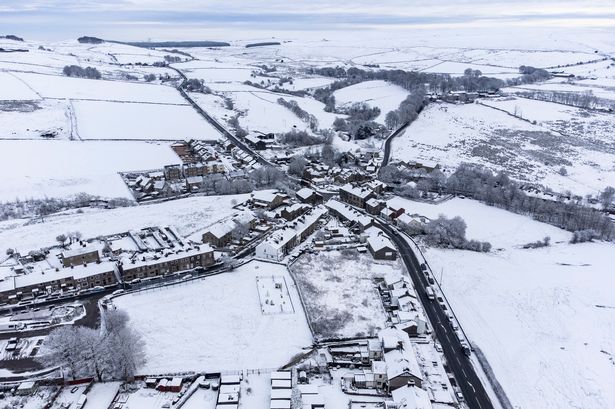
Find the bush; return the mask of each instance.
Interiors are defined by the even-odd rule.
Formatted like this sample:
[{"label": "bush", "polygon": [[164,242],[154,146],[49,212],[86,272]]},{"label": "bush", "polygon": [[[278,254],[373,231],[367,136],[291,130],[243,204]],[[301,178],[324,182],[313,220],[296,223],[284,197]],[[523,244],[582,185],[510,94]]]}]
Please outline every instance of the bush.
[{"label": "bush", "polygon": [[600,238],[600,234],[596,231],[592,229],[588,229],[584,230],[580,230],[573,232],[573,235],[570,241],[571,244],[574,244],[586,242],[591,242],[595,239]]},{"label": "bush", "polygon": [[468,241],[465,236],[467,226],[465,222],[461,217],[457,216],[451,219],[446,218],[444,215],[440,215],[437,219],[430,221],[427,225],[425,229],[426,234],[425,239],[426,243],[434,246],[468,250],[480,252],[489,252],[492,246],[487,242],[481,242],[474,240]]},{"label": "bush", "polygon": [[547,247],[550,245],[550,237],[546,236],[543,240],[539,240],[535,242],[528,243],[524,245],[523,246],[524,249],[534,249],[538,248]]},{"label": "bush", "polygon": [[184,82],[185,83],[181,86],[188,92],[198,92],[207,94],[211,93],[211,91],[208,87],[204,85],[204,81],[201,79],[192,78]]}]

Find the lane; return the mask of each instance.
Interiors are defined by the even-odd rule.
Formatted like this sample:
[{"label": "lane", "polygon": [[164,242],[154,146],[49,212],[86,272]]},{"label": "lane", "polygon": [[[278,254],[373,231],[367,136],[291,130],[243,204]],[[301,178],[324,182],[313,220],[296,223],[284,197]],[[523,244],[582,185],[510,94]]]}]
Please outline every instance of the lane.
[{"label": "lane", "polygon": [[442,347],[449,369],[454,375],[467,405],[471,409],[495,409],[469,359],[464,353],[460,342],[445,311],[437,300],[429,300],[426,289],[429,285],[427,278],[421,269],[420,264],[412,249],[401,234],[386,224],[377,223],[380,228],[388,235],[398,248],[400,255],[413,282],[419,297],[432,324],[434,332]]}]

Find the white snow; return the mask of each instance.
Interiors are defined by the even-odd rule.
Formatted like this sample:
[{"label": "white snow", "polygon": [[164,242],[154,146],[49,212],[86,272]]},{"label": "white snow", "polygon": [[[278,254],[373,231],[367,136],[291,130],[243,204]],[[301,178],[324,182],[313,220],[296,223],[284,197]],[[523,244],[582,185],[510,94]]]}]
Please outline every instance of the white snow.
[{"label": "white snow", "polygon": [[5,100],[37,100],[41,97],[18,78],[9,72],[0,72],[0,99]]},{"label": "white snow", "polygon": [[380,114],[375,120],[378,122],[383,123],[388,112],[392,111],[398,108],[400,103],[410,94],[407,91],[399,86],[395,85],[380,80],[366,81],[343,88],[334,92],[335,101],[337,106],[351,105],[357,102],[364,102],[373,107],[378,107],[380,110]]},{"label": "white snow", "polygon": [[250,195],[242,195],[212,196],[198,196],[160,203],[113,209],[109,210],[93,209],[85,209],[82,214],[74,211],[47,216],[44,220],[31,223],[27,220],[0,222],[0,248],[17,248],[22,251],[58,244],[54,238],[60,233],[69,230],[81,231],[84,238],[88,238],[140,229],[149,226],[164,226],[168,225],[176,227],[181,235],[186,236],[203,229],[237,211],[232,208],[232,201],[244,202]]},{"label": "white snow", "polygon": [[[441,212],[449,217],[460,215],[467,221],[469,238],[490,241],[499,249],[488,254],[457,250],[427,249],[426,256],[436,278],[441,279],[444,291],[470,340],[484,352],[498,379],[515,407],[539,407],[547,409],[600,408],[615,406],[615,369],[612,355],[615,348],[615,329],[612,296],[615,285],[609,254],[615,253],[615,246],[607,243],[568,244],[569,233],[527,218],[469,200],[456,199],[437,206],[406,201],[407,211],[434,216]],[[552,237],[552,246],[531,250],[520,249],[518,245],[541,239],[548,235]]]},{"label": "white snow", "polygon": [[44,98],[69,99],[102,100],[132,102],[143,102],[169,104],[187,104],[175,88],[168,86],[130,82],[86,79],[27,73],[14,73],[17,77],[27,84]]},{"label": "white snow", "polygon": [[[436,204],[414,201],[398,197],[394,197],[386,202],[395,208],[402,207],[407,214],[419,214],[434,219],[442,214],[450,218],[457,216],[462,217],[467,225],[466,235],[468,239],[491,242],[494,248],[508,248],[522,245],[542,239],[546,236],[550,236],[552,241],[568,241],[571,237],[570,233],[550,225],[537,222],[525,216],[515,214],[502,209],[486,205],[471,199],[454,198],[440,204]],[[485,221],[494,221],[493,223]]]},{"label": "white snow", "polygon": [[[129,313],[132,327],[142,334],[146,342],[147,362],[141,373],[157,373],[188,370],[209,371],[268,368],[276,368],[286,363],[303,348],[312,345],[312,338],[295,288],[291,285],[292,279],[283,265],[253,261],[230,272],[177,286],[122,296],[113,300],[116,306]],[[262,314],[260,305],[256,281],[257,276],[272,275],[285,277],[295,310],[295,314]],[[160,308],[151,308],[156,304]]]},{"label": "white snow", "polygon": [[[395,138],[392,144],[391,155],[394,160],[426,160],[435,162],[446,168],[452,169],[464,162],[481,164],[497,172],[504,170],[516,179],[547,185],[557,191],[569,190],[578,195],[595,194],[606,186],[615,183],[614,154],[609,151],[608,144],[612,139],[609,129],[615,126],[615,118],[611,115],[598,113],[582,114],[578,109],[557,104],[514,98],[507,98],[499,100],[483,100],[482,103],[502,109],[512,113],[516,112],[531,120],[538,120],[535,124],[478,104],[453,105],[449,104],[430,104],[403,134]],[[558,170],[564,165],[569,175],[561,176]]]},{"label": "white snow", "polygon": [[0,139],[39,139],[43,133],[55,133],[57,139],[66,139],[70,138],[71,132],[71,119],[69,107],[66,101],[56,100],[39,100],[18,105],[16,109],[8,109],[4,110],[0,109]]},{"label": "white snow", "polygon": [[0,163],[0,169],[6,176],[0,186],[0,201],[12,201],[16,199],[68,196],[83,192],[104,197],[133,197],[117,172],[121,171],[160,168],[164,165],[181,162],[168,145],[151,143],[129,142],[102,142],[94,141],[86,142],[66,141],[6,140],[0,142],[0,149],[4,158]]},{"label": "white snow", "polygon": [[99,101],[76,101],[73,103],[77,120],[77,126],[79,137],[83,139],[110,140],[116,139],[127,140],[186,140],[194,139],[217,140],[221,134],[196,112],[191,106],[130,103]]},{"label": "white snow", "polygon": [[106,382],[104,383],[95,383],[87,394],[87,401],[83,409],[108,409],[120,387],[121,382]]}]

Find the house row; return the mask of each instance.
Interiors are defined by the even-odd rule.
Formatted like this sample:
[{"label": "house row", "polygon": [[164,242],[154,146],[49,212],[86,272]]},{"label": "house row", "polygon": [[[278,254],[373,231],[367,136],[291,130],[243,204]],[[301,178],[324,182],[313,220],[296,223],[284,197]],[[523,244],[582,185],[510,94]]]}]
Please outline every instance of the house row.
[{"label": "house row", "polygon": [[220,383],[216,407],[218,409],[237,409],[239,404],[241,388],[240,385],[242,379],[240,375],[223,375],[220,379]]},{"label": "house row", "polygon": [[351,205],[364,209],[368,200],[376,198],[376,194],[371,188],[362,186],[356,187],[350,184],[347,184],[339,188],[339,196],[341,200]]},{"label": "house row", "polygon": [[[407,385],[421,387],[423,382],[423,375],[413,346],[408,335],[403,331],[397,328],[392,327],[381,330],[378,335],[378,339],[369,340],[369,361],[362,359],[358,361],[346,362],[344,366],[361,368],[351,370],[343,376],[345,383],[360,389],[379,389],[391,392]],[[340,353],[339,347],[328,347],[333,359],[333,364],[338,366],[345,363],[336,358],[335,355]],[[348,350],[352,345],[342,347]],[[350,366],[350,362],[355,365]]]},{"label": "house row", "polygon": [[278,261],[283,259],[289,252],[292,249],[302,242],[315,231],[318,226],[319,220],[328,212],[324,206],[317,206],[308,213],[301,216],[296,220],[289,223],[281,229],[274,232],[262,242],[256,246],[256,257],[263,259]]},{"label": "house row", "polygon": [[258,190],[251,193],[249,202],[251,203],[253,207],[264,209],[273,210],[287,202],[288,196],[285,194],[279,192],[268,190]]},{"label": "house row", "polygon": [[0,282],[0,303],[15,303],[21,300],[27,300],[45,294],[50,294],[57,291],[64,291],[72,289],[86,289],[98,286],[116,285],[120,280],[120,275],[116,263],[108,261],[86,264],[82,264],[68,267],[44,270],[37,270],[30,273],[10,276]]},{"label": "house row", "polygon": [[275,371],[271,373],[270,409],[291,409],[292,387],[292,373],[289,371]]},{"label": "house row", "polygon": [[408,279],[404,277],[400,279],[390,279],[386,276],[380,286],[380,293],[383,299],[383,303],[389,314],[390,323],[397,328],[405,332],[410,338],[426,335],[428,325],[418,299],[414,290]]},{"label": "house row", "polygon": [[229,219],[226,219],[211,226],[202,234],[202,242],[209,244],[217,248],[222,248],[228,245],[233,239],[233,232],[241,226],[243,226],[249,229],[254,229],[258,223],[258,219],[252,211],[247,210],[236,214]]},{"label": "house row", "polygon": [[333,215],[341,220],[349,223],[351,227],[353,227],[361,231],[365,231],[369,227],[373,225],[373,219],[361,213],[355,209],[335,199],[330,199],[325,205]]},{"label": "house row", "polygon": [[201,162],[185,164],[167,165],[164,167],[163,172],[165,180],[170,181],[177,181],[181,179],[198,176],[201,177],[211,174],[220,173],[224,173],[226,170],[223,163],[216,159],[208,162]]},{"label": "house row", "polygon": [[200,267],[206,267],[215,263],[213,248],[207,244],[203,244],[186,249],[171,250],[160,253],[144,253],[122,258],[118,263],[123,282],[130,282],[137,279],[142,279],[167,275]]}]

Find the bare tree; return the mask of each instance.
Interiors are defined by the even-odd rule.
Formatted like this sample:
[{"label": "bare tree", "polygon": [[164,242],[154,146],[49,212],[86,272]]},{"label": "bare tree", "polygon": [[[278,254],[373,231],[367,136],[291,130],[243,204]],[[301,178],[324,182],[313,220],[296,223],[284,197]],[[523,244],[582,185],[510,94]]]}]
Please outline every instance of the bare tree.
[{"label": "bare tree", "polygon": [[56,241],[58,241],[61,247],[64,247],[67,240],[68,239],[66,234],[58,234],[60,235],[56,236]]}]

